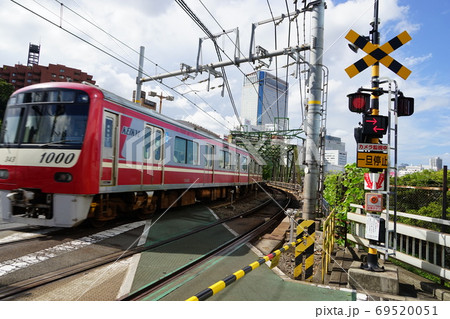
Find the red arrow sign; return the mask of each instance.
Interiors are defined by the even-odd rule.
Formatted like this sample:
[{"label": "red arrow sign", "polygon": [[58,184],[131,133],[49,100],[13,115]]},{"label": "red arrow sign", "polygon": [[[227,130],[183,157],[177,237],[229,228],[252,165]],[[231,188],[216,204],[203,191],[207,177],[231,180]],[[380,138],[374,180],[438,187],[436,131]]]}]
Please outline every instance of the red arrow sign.
[{"label": "red arrow sign", "polygon": [[374,126],[373,131],[376,133],[378,133],[378,131],[384,131],[384,128],[379,128],[376,126]]},{"label": "red arrow sign", "polygon": [[365,173],[364,176],[365,181],[367,185],[368,190],[369,189],[372,189],[373,185],[373,183],[371,179],[370,180],[370,175],[367,173]]},{"label": "red arrow sign", "polygon": [[381,189],[385,178],[385,174],[383,173],[384,174],[380,174],[378,181],[376,183],[376,189]]},{"label": "red arrow sign", "polygon": [[372,120],[366,120],[366,122],[372,123],[374,126],[377,122],[378,121],[374,118],[370,119]]}]

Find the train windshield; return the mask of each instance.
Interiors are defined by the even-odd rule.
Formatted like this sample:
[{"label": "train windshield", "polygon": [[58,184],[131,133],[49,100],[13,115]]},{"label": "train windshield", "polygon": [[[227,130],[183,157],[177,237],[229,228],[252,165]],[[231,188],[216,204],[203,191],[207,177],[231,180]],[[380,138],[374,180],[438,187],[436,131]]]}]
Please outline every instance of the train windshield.
[{"label": "train windshield", "polygon": [[3,122],[0,138],[0,143],[7,145],[46,147],[52,146],[74,148],[79,148],[83,143],[88,116],[89,106],[89,97],[85,92],[72,90],[53,90],[51,91],[37,91],[21,93],[11,97],[8,103]]}]

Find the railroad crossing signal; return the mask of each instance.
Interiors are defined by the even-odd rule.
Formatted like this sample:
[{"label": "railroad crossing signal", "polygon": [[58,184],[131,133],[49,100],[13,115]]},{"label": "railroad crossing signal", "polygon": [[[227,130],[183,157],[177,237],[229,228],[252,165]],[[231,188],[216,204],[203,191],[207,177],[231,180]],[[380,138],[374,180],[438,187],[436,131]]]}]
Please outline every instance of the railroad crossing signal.
[{"label": "railroad crossing signal", "polygon": [[388,126],[388,118],[387,116],[375,115],[363,115],[363,129],[362,134],[368,136],[373,137],[377,137],[381,138],[382,136],[386,134]]},{"label": "railroad crossing signal", "polygon": [[368,54],[366,56],[347,68],[345,70],[349,76],[351,78],[377,62],[381,63],[405,80],[409,77],[411,71],[388,55],[404,44],[411,40],[410,35],[405,31],[404,31],[392,39],[381,46],[376,45],[372,43],[366,38],[361,36],[353,30],[350,30],[345,38]]},{"label": "railroad crossing signal", "polygon": [[348,94],[347,96],[349,99],[349,109],[351,112],[360,113],[366,113],[369,111],[370,107],[370,94],[357,92],[356,93]]}]

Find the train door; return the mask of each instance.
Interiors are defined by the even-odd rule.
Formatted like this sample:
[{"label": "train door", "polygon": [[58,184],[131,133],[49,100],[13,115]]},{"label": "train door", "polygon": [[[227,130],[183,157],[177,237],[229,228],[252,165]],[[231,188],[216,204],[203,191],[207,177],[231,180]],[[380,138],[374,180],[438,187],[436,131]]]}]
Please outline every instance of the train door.
[{"label": "train door", "polygon": [[118,119],[118,115],[107,111],[105,111],[103,119],[103,133],[102,144],[101,175],[100,184],[104,186],[111,186],[116,185],[117,171],[117,135]]},{"label": "train door", "polygon": [[154,136],[153,151],[153,168],[154,166],[153,183],[156,184],[163,184],[164,166],[163,167],[164,147],[164,131],[158,128],[154,128],[154,132],[155,138]]},{"label": "train door", "polygon": [[207,143],[204,147],[204,155],[205,159],[204,168],[204,172],[203,177],[204,175],[204,181],[202,181],[206,184],[210,184],[213,183],[214,169],[214,146]]},{"label": "train door", "polygon": [[239,183],[240,169],[240,158],[241,160],[240,154],[236,152],[235,157],[234,175],[234,183]]},{"label": "train door", "polygon": [[145,130],[144,147],[143,174],[143,178],[142,183],[147,185],[152,184],[152,185],[159,184],[163,184],[163,162],[164,138],[163,132],[161,129],[154,127],[150,125],[146,125]]}]

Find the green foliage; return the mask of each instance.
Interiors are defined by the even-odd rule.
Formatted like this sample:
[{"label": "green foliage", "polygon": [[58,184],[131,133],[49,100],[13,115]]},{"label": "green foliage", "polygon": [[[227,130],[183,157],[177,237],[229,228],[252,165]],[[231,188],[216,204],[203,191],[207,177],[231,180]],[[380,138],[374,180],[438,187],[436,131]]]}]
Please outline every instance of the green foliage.
[{"label": "green foliage", "polygon": [[14,91],[14,86],[11,84],[2,79],[0,79],[0,123],[3,119],[3,116],[6,108],[7,102],[9,98]]},{"label": "green foliage", "polygon": [[331,207],[336,208],[338,212],[346,212],[350,211],[350,203],[364,205],[364,173],[369,171],[366,169],[357,168],[355,163],[345,165],[345,171],[329,175],[326,177],[325,182],[324,197],[330,205]]},{"label": "green foliage", "polygon": [[326,177],[325,182],[324,197],[333,209],[337,209],[336,218],[336,224],[338,237],[336,241],[338,245],[344,245],[345,232],[347,232],[347,212],[351,209],[350,204],[364,204],[364,173],[369,171],[366,169],[357,168],[355,163],[345,165],[345,171],[329,175]]},{"label": "green foliage", "polygon": [[441,187],[443,178],[443,170],[438,171],[428,170],[423,171],[409,174],[399,178],[397,184],[404,186],[411,186],[432,187]]},{"label": "green foliage", "polygon": [[[438,218],[442,218],[442,197],[443,195],[441,190],[423,189],[419,189],[397,188],[397,211],[424,216]],[[425,187],[443,187],[443,170],[438,171],[424,170],[424,171],[406,175],[398,179],[397,184],[402,186]],[[441,226],[432,223],[399,217],[398,222],[425,228],[437,231],[441,231]],[[447,192],[447,202],[450,203],[450,197]],[[450,216],[448,207],[447,209],[447,218]]]}]

